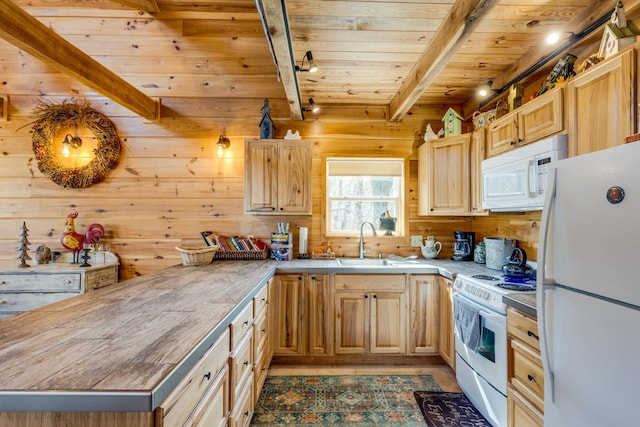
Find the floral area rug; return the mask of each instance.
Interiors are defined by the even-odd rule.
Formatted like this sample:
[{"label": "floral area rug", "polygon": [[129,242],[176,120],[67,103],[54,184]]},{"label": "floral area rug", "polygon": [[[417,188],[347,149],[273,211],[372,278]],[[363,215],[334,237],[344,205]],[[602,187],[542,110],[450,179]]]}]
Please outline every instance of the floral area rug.
[{"label": "floral area rug", "polygon": [[491,424],[480,414],[466,397],[461,393],[416,391],[415,396],[416,400],[429,427],[491,427]]},{"label": "floral area rug", "polygon": [[358,375],[354,376],[337,375],[333,376],[269,376],[266,380],[256,406],[251,426],[260,427],[282,426],[291,427],[336,427],[347,426],[370,427],[387,427],[392,425],[406,427],[425,426],[424,420],[414,397],[414,392],[418,390],[443,391],[440,386],[430,375]]}]

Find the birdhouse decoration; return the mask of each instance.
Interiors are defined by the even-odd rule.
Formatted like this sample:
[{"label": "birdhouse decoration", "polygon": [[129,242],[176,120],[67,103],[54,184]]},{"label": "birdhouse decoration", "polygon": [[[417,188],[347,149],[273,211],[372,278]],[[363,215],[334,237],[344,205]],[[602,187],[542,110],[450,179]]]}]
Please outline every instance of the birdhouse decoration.
[{"label": "birdhouse decoration", "polygon": [[625,12],[622,3],[618,1],[612,14],[611,18],[611,22],[604,27],[604,31],[599,50],[598,56],[602,58],[606,58],[635,43],[636,39],[636,35],[640,34],[640,29],[631,20],[627,20]]},{"label": "birdhouse decoration", "polygon": [[270,108],[268,99],[265,99],[263,106],[261,110],[263,116],[259,124],[260,130],[260,139],[273,139],[275,127],[273,122],[270,116]]},{"label": "birdhouse decoration", "polygon": [[454,135],[460,135],[462,132],[462,118],[456,111],[451,108],[449,108],[445,114],[442,119],[444,127],[444,136],[446,137]]}]

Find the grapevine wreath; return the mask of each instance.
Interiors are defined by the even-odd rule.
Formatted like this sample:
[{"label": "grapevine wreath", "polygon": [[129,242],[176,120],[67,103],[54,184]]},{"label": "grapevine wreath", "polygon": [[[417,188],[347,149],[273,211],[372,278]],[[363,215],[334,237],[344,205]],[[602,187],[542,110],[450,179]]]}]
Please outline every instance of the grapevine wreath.
[{"label": "grapevine wreath", "polygon": [[[60,186],[75,188],[84,188],[101,181],[117,164],[121,146],[114,124],[103,114],[92,108],[87,101],[75,102],[66,100],[59,104],[44,101],[40,101],[33,110],[34,121],[30,123],[33,129],[32,142],[39,170],[49,179]],[[61,164],[53,148],[53,138],[57,130],[65,127],[76,127],[85,128],[93,132],[97,140],[97,144],[93,158],[88,164],[80,167],[66,167]]]}]

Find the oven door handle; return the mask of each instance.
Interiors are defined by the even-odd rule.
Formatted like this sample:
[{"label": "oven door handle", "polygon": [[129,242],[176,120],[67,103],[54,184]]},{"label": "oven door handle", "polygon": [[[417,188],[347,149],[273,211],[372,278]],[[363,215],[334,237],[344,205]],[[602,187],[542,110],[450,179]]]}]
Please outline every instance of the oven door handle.
[{"label": "oven door handle", "polygon": [[452,298],[462,298],[466,303],[471,305],[478,309],[478,313],[483,316],[487,318],[492,318],[499,321],[506,321],[506,316],[501,314],[495,313],[490,313],[482,309],[483,307],[482,305],[463,296],[455,292]]},{"label": "oven door handle", "polygon": [[492,314],[487,312],[483,310],[479,310],[479,314],[487,318],[492,318],[499,321],[505,321],[505,319],[506,319],[504,315],[496,314]]}]

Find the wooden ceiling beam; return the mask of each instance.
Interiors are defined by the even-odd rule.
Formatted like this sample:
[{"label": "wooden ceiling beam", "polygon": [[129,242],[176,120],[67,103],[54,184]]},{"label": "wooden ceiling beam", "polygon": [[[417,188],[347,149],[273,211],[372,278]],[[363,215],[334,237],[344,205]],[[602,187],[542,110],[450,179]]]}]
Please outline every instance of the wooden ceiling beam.
[{"label": "wooden ceiling beam", "polygon": [[151,13],[155,12],[159,12],[160,10],[157,4],[156,0],[112,0],[117,3],[118,3],[136,10],[140,10]]},{"label": "wooden ceiling beam", "polygon": [[256,0],[256,5],[258,8],[269,45],[290,107],[292,120],[304,120],[303,111],[296,72],[295,61],[292,47],[285,2],[282,0]]},{"label": "wooden ceiling beam", "polygon": [[103,66],[50,29],[9,0],[0,0],[0,37],[35,57],[76,79],[145,118],[152,120],[159,120],[159,102],[148,96]]},{"label": "wooden ceiling beam", "polygon": [[461,48],[468,38],[476,29],[480,23],[500,0],[457,0],[448,15],[390,103],[390,120],[395,122],[400,121]]}]

